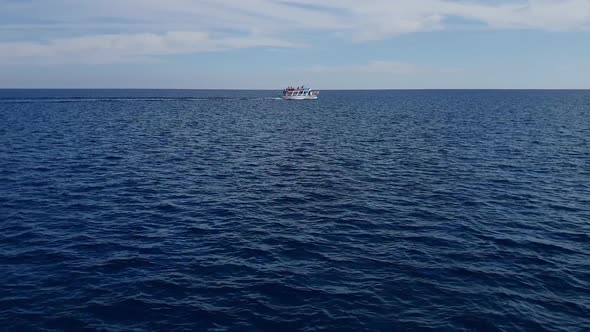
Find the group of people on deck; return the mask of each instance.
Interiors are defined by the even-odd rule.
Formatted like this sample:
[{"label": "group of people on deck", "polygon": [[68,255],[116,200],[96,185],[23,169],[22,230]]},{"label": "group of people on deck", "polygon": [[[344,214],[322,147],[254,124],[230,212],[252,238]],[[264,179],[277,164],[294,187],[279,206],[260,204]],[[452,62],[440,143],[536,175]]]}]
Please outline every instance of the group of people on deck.
[{"label": "group of people on deck", "polygon": [[304,90],[304,86],[297,87],[295,88],[290,86],[283,91],[289,91]]}]

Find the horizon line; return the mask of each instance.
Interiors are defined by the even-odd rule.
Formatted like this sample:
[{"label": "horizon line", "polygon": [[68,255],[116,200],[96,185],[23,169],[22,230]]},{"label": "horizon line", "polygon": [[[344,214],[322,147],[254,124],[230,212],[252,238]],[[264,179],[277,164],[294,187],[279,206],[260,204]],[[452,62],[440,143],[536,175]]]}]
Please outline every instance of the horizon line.
[{"label": "horizon line", "polygon": [[[446,90],[450,91],[457,90],[471,90],[475,91],[496,90],[514,91],[537,90],[541,91],[556,90],[562,90],[567,91],[576,90],[581,91],[590,90],[590,88],[346,88],[342,89],[326,88],[324,89],[318,88],[315,90],[324,91],[435,91]],[[36,87],[32,88],[14,87],[8,88],[4,87],[0,87],[0,90],[178,90],[193,91],[197,90],[204,91],[282,91],[282,88],[272,89],[268,88],[262,89],[230,88],[122,88],[118,87],[112,88],[106,88],[102,87],[98,88],[94,87],[84,88],[58,87]]]}]

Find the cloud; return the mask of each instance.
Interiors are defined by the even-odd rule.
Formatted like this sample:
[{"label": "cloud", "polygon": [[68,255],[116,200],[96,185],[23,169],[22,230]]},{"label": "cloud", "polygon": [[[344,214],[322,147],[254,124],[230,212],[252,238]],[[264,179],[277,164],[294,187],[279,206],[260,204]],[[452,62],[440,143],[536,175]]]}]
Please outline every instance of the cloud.
[{"label": "cloud", "polygon": [[282,82],[282,84],[295,84],[292,82],[313,83],[313,87],[336,89],[375,89],[386,88],[390,89],[409,88],[445,88],[460,87],[462,82],[466,82],[468,78],[475,74],[468,68],[455,68],[391,60],[376,59],[364,63],[345,65],[325,65],[303,66],[289,68],[288,75],[282,75],[292,80],[289,82]]},{"label": "cloud", "polygon": [[[590,0],[554,0],[472,1],[426,0],[367,0],[363,1],[349,0],[327,0],[323,3],[346,13],[344,17],[348,33],[358,39],[381,39],[407,33],[442,30],[450,26],[448,22],[451,18],[459,18],[467,21],[476,22],[491,29],[531,29],[554,30],[572,30],[590,27]],[[314,0],[302,0],[298,2],[312,4]]]},{"label": "cloud", "polygon": [[586,28],[590,27],[590,0],[531,0],[527,1],[513,1],[497,6],[473,6],[462,4],[455,4],[452,8],[452,12],[457,15],[483,22],[492,28],[501,29],[507,29],[522,28],[527,29],[560,30],[572,30]]},{"label": "cloud", "polygon": [[293,43],[267,37],[249,36],[238,38],[233,37],[211,38],[209,34],[201,32],[181,31],[175,31],[162,34],[145,33],[135,34],[96,35],[72,38],[56,39],[45,43],[39,42],[22,42],[0,43],[0,61],[15,63],[24,62],[30,64],[31,60],[37,63],[102,63],[137,62],[150,62],[157,61],[157,56],[217,51],[240,48],[257,47],[295,47]]},{"label": "cloud", "polygon": [[426,66],[403,62],[395,61],[372,60],[366,64],[341,66],[319,65],[291,68],[292,71],[301,71],[313,73],[329,73],[352,74],[385,74],[406,75],[431,73],[455,73],[463,71],[457,68],[439,68],[430,66]]},{"label": "cloud", "polygon": [[421,68],[413,64],[394,61],[381,61],[375,60],[370,62],[367,64],[362,65],[340,66],[334,66],[318,65],[300,68],[294,68],[293,70],[317,73],[377,73],[400,74],[409,74],[417,72],[421,70]]},{"label": "cloud", "polygon": [[453,27],[456,20],[473,23],[489,29],[534,29],[564,31],[590,28],[590,0],[342,0],[323,0],[319,6],[317,0],[199,0],[59,0],[51,1],[39,0],[17,1],[0,0],[0,62],[39,61],[46,62],[123,62],[142,59],[153,61],[165,55],[217,51],[253,47],[296,47],[306,43],[307,39],[338,36],[345,41],[360,41],[386,39],[402,34],[443,30]]}]

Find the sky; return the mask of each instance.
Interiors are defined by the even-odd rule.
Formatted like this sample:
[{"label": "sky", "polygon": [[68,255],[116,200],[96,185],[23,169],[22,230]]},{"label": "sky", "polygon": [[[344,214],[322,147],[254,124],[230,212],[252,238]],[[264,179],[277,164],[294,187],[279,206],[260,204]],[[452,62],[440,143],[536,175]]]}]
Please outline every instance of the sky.
[{"label": "sky", "polygon": [[546,89],[590,89],[590,0],[161,0],[0,0],[0,88],[157,88],[214,89],[281,89],[288,85],[306,85],[322,89],[453,89],[457,88]]}]

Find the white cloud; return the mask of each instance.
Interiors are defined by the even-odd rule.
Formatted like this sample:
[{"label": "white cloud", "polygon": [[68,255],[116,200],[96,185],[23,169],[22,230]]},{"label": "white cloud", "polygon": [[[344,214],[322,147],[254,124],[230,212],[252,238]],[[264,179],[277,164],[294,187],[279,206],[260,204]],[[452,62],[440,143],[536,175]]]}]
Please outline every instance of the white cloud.
[{"label": "white cloud", "polygon": [[[530,0],[526,1],[518,0],[498,2],[480,1],[420,0],[367,0],[363,1],[351,0],[325,0],[324,3],[348,13],[346,17],[348,30],[352,35],[360,39],[381,39],[401,34],[445,29],[448,25],[447,21],[451,18],[458,18],[479,23],[492,29],[515,29],[572,30],[590,27],[590,0]],[[315,0],[300,0],[300,3],[314,4]]]},{"label": "white cloud", "polygon": [[405,74],[413,73],[420,69],[415,65],[407,63],[392,61],[381,61],[375,60],[363,65],[340,66],[318,65],[301,68],[296,68],[293,70],[300,70],[318,73],[382,73]]},{"label": "white cloud", "polygon": [[450,73],[462,71],[460,69],[452,68],[440,68],[418,65],[404,62],[394,61],[372,60],[366,64],[358,65],[337,66],[327,65],[318,65],[303,67],[292,68],[293,71],[302,71],[314,73],[327,73],[370,74],[385,74],[406,75],[424,73]]},{"label": "white cloud", "polygon": [[413,63],[391,60],[373,60],[365,63],[350,65],[332,65],[328,64],[322,65],[293,67],[289,69],[288,75],[281,75],[281,77],[289,77],[290,82],[282,82],[275,84],[279,86],[287,84],[312,83],[315,88],[344,89],[375,89],[386,88],[390,89],[409,88],[457,88],[475,74],[469,69],[436,66],[418,63]]},{"label": "white cloud", "polygon": [[0,43],[0,60],[13,63],[28,62],[32,60],[36,63],[101,63],[149,61],[156,61],[155,56],[216,51],[239,48],[256,47],[292,47],[296,44],[267,37],[250,36],[238,38],[212,38],[205,32],[175,31],[162,34],[145,33],[139,34],[97,35],[72,38],[56,39],[46,43],[24,42]]},{"label": "white cloud", "polygon": [[154,60],[163,55],[225,50],[235,48],[260,47],[293,47],[301,45],[310,36],[317,37],[329,33],[357,41],[389,38],[401,34],[447,29],[457,19],[476,23],[490,29],[523,29],[568,30],[585,29],[590,26],[590,0],[372,0],[323,0],[320,7],[317,0],[105,0],[6,1],[0,0],[0,41],[0,61],[12,63],[32,60],[46,62],[116,62],[136,60]]}]

